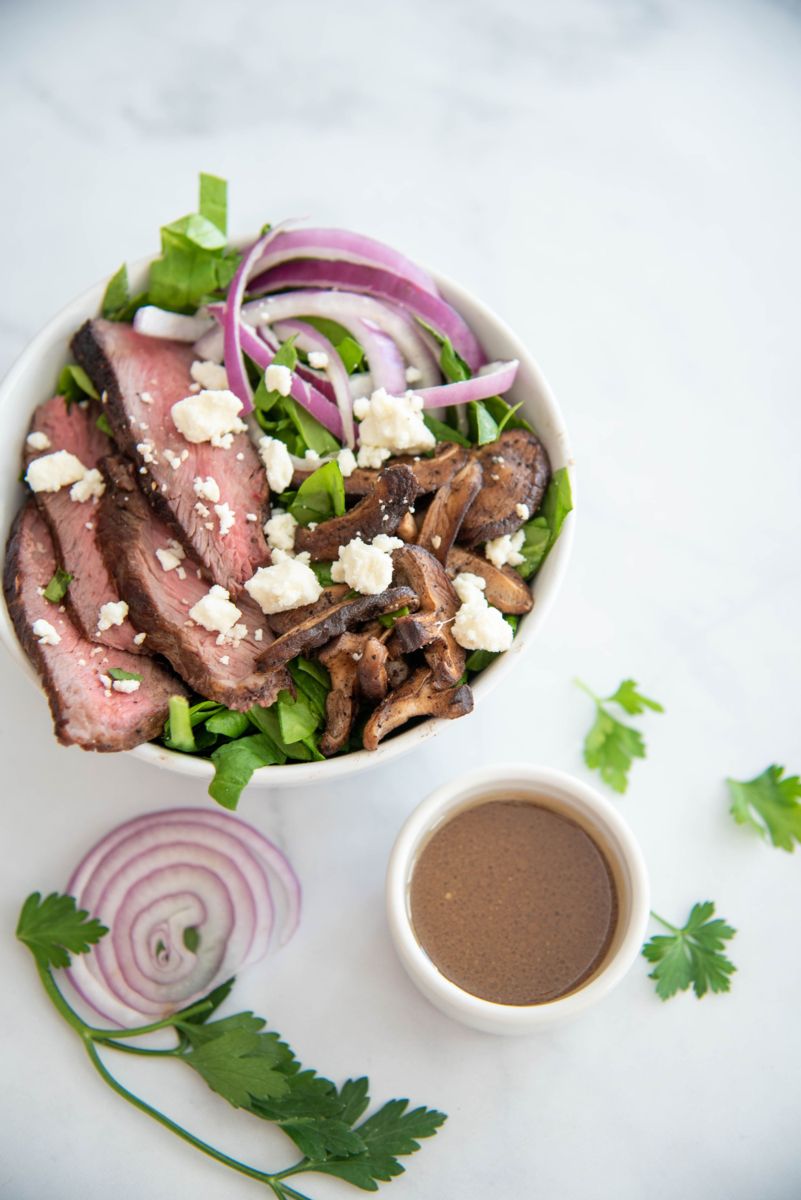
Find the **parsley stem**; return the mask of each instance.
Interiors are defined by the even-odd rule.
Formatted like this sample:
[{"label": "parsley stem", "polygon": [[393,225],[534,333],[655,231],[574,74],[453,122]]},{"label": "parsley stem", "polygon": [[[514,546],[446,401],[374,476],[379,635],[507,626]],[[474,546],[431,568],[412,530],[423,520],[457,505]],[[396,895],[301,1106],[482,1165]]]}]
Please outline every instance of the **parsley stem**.
[{"label": "parsley stem", "polygon": [[671,931],[676,934],[683,932],[679,928],[667,921],[651,910],[650,914],[652,918]]},{"label": "parsley stem", "polygon": [[127,1054],[154,1057],[180,1057],[179,1052],[177,1047],[169,1049],[152,1049],[128,1045],[117,1041],[111,1038],[95,1038],[91,1039],[97,1044],[105,1048],[110,1048]]},{"label": "parsley stem", "polygon": [[194,1015],[208,1011],[212,1006],[210,1001],[204,1000],[180,1013],[174,1013],[156,1022],[147,1025],[126,1029],[103,1029],[86,1026],[87,1031],[92,1038],[117,1040],[133,1038],[146,1035],[167,1028],[173,1027],[178,1019],[187,1020]]},{"label": "parsley stem", "polygon": [[587,685],[583,681],[576,677],[574,677],[573,683],[582,690],[599,706],[602,704],[602,699]]}]

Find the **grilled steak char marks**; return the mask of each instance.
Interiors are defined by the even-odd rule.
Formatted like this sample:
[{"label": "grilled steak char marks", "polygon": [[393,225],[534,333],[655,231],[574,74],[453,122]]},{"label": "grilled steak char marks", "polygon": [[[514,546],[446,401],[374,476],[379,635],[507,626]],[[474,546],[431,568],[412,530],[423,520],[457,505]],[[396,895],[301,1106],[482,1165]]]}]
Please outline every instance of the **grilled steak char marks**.
[{"label": "grilled steak char marks", "polygon": [[476,455],[483,469],[483,484],[480,492],[466,513],[458,536],[461,543],[471,547],[506,534],[514,533],[525,522],[516,509],[518,505],[525,505],[532,517],[539,508],[550,478],[550,464],[545,448],[535,435],[524,430],[513,430],[502,433],[499,439],[482,447]]},{"label": "grilled steak char marks", "polygon": [[295,551],[308,551],[314,561],[331,561],[338,557],[339,548],[358,536],[368,543],[379,534],[393,535],[418,494],[418,487],[414,474],[409,467],[401,465],[386,468],[379,474],[372,492],[341,517],[335,517],[321,523],[313,530],[303,527],[297,529],[295,539]]},{"label": "grilled steak char marks", "polygon": [[[132,749],[160,734],[167,716],[170,695],[186,695],[185,686],[155,660],[137,659],[125,652],[99,647],[83,637],[69,614],[44,599],[38,591],[48,583],[56,568],[55,549],[47,526],[32,500],[17,514],[7,546],[4,573],[4,594],[20,643],[40,675],[53,715],[56,736],[63,745],[79,745],[82,749],[108,752]],[[138,690],[127,693],[110,690],[100,677],[113,667],[142,676]],[[40,618],[49,622],[60,638],[58,645],[42,645],[33,633],[33,623]]]},{"label": "grilled steak char marks", "polygon": [[[171,414],[172,405],[189,395],[192,383],[190,368],[196,355],[184,344],[139,335],[128,325],[98,319],[85,323],[73,339],[72,350],[105,400],[104,408],[120,450],[147,473],[140,476],[148,500],[160,518],[169,524],[187,551],[195,556],[213,581],[236,593],[258,568],[271,560],[261,527],[268,510],[268,490],[265,472],[247,433],[236,434],[229,450],[203,443],[191,444],[176,430]],[[226,502],[235,514],[235,524],[225,536],[220,536],[220,523],[212,502],[196,497],[192,481],[197,477],[214,479],[219,487],[221,504]],[[170,464],[176,457],[183,460],[175,470]],[[247,520],[247,513],[254,514],[257,520]],[[198,502],[209,511],[198,510]]]},{"label": "grilled steak char marks", "polygon": [[[189,620],[188,611],[209,592],[209,582],[199,577],[199,565],[187,556],[181,570],[163,571],[154,551],[165,546],[172,533],[152,512],[137,485],[134,467],[119,457],[110,457],[103,462],[108,487],[99,507],[99,540],[137,626],[147,633],[150,648],[164,655],[186,682],[202,696],[242,712],[255,704],[269,706],[282,688],[292,689],[291,679],[283,669],[265,673],[257,667],[257,659],[272,639],[260,610],[247,596],[236,601],[248,633],[236,644],[217,644],[218,635]],[[262,630],[262,640],[256,640],[256,630]]]},{"label": "grilled steak char marks", "polygon": [[[83,637],[111,648],[137,653],[148,653],[148,646],[134,643],[137,630],[129,620],[102,632],[97,631],[99,611],[102,604],[120,600],[116,584],[108,572],[96,539],[97,499],[78,502],[71,500],[69,486],[56,491],[35,493],[36,503],[48,526],[61,567],[73,576],[64,601]],[[74,454],[87,469],[97,468],[100,460],[112,450],[111,440],[96,427],[96,413],[90,408],[72,404],[68,410],[64,397],[56,396],[35,410],[29,431],[45,433],[51,446],[42,452],[25,448],[25,468],[35,458],[61,450]]]}]

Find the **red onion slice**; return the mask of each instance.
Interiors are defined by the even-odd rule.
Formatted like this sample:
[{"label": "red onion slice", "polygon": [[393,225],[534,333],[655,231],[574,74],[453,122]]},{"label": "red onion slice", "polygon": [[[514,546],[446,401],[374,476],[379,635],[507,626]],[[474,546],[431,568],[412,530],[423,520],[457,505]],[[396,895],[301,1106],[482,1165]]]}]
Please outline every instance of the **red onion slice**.
[{"label": "red onion slice", "polygon": [[267,952],[277,919],[282,931],[281,944],[290,938],[300,918],[300,886],[290,864],[277,848],[257,831],[237,818],[204,810],[178,809],[141,817],[115,829],[91,850],[72,875],[67,890],[77,902],[108,926],[109,932],[89,954],[75,958],[68,972],[71,983],[91,1006],[112,1022],[128,1026],[157,1019],[189,1003]]},{"label": "red onion slice", "polygon": [[413,388],[414,393],[422,397],[426,408],[439,408],[456,404],[465,404],[471,401],[483,400],[506,392],[512,387],[519,367],[518,359],[490,364],[479,374],[467,380],[454,382],[431,388]]},{"label": "red onion slice", "polygon": [[255,272],[262,273],[284,262],[301,258],[342,261],[354,264],[383,267],[408,280],[425,291],[438,296],[438,290],[431,276],[411,260],[384,243],[363,235],[336,228],[318,228],[283,232],[274,240],[269,250],[256,265]]},{"label": "red onion slice", "polygon": [[315,351],[324,353],[328,359],[326,370],[334,390],[338,410],[341,418],[345,444],[352,449],[355,445],[355,430],[348,374],[340,356],[329,339],[311,325],[297,320],[289,320],[275,324],[275,331],[283,342],[295,334],[297,347],[307,353]]}]

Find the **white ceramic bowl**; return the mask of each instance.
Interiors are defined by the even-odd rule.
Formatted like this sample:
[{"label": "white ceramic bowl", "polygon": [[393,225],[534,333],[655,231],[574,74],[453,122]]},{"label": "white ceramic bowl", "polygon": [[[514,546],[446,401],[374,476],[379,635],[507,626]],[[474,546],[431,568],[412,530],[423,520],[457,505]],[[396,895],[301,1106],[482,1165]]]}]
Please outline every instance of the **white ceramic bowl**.
[{"label": "white ceramic bowl", "polygon": [[[11,368],[0,387],[0,533],[4,547],[11,523],[23,499],[23,487],[18,483],[21,449],[33,409],[52,394],[60,368],[70,359],[69,342],[81,323],[99,312],[106,279],[72,301],[42,329]],[[506,325],[478,300],[445,278],[434,275],[445,297],[459,310],[472,327],[490,359],[519,359],[520,367],[510,400],[523,403],[522,411],[531,422],[547,448],[553,468],[571,466],[567,434],[559,408],[533,356]],[[399,757],[438,733],[445,722],[431,719],[390,739],[373,752],[361,751],[326,761],[266,767],[256,771],[251,786],[282,787],[314,783],[343,777]],[[523,619],[512,647],[478,677],[474,685],[476,708],[513,667],[541,627],[558,593],[570,557],[575,513],[565,523],[557,543],[534,582],[534,609]],[[149,742],[132,751],[140,760],[209,782],[214,771],[208,760],[173,752]],[[39,686],[39,679],[19,645],[4,602],[0,607],[0,639],[27,676]],[[132,292],[144,287],[150,258],[137,264],[130,272]]]},{"label": "white ceramic bowl", "polygon": [[[423,994],[443,1013],[475,1029],[498,1034],[531,1034],[568,1020],[608,994],[621,980],[640,953],[649,914],[649,886],[646,868],[637,842],[616,809],[594,789],[578,779],[557,770],[519,763],[485,767],[461,776],[435,791],[412,812],[398,835],[390,857],[386,881],[386,901],[390,933],[404,968]],[[415,861],[434,831],[460,811],[490,799],[501,799],[507,796],[551,801],[557,810],[572,817],[601,843],[612,870],[618,895],[618,923],[607,954],[591,976],[577,990],[553,1001],[530,1006],[505,1005],[487,1001],[463,990],[440,972],[415,937],[410,915],[409,892]]]}]

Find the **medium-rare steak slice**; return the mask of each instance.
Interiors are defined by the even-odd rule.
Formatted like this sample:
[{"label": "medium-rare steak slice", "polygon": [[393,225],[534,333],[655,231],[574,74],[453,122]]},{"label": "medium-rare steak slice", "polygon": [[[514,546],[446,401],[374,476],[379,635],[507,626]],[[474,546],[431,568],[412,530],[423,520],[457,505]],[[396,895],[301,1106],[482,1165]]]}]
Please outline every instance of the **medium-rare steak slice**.
[{"label": "medium-rare steak slice", "polygon": [[[47,525],[31,500],[17,514],[7,546],[4,573],[4,593],[20,643],[40,675],[51,708],[57,739],[64,745],[78,745],[84,749],[109,752],[130,749],[160,734],[166,719],[171,695],[186,695],[185,687],[169,670],[152,659],[136,658],[124,652],[98,646],[83,638],[65,607],[48,602],[40,593],[55,572],[57,558]],[[108,672],[113,668],[142,677],[133,691],[118,690]],[[135,681],[124,681],[129,688]]]},{"label": "medium-rare steak slice", "polygon": [[408,512],[419,492],[413,472],[406,465],[382,469],[371,493],[343,515],[322,522],[314,528],[298,527],[295,536],[295,550],[299,552],[307,551],[314,561],[337,560],[339,548],[358,536],[370,543],[377,534],[394,534],[401,520]]},{"label": "medium-rare steak slice", "polygon": [[197,563],[187,556],[179,569],[164,571],[155,551],[167,545],[171,531],[154,515],[137,485],[133,466],[116,455],[103,461],[107,487],[99,508],[99,539],[108,564],[128,602],[132,619],[146,634],[151,649],[163,655],[186,682],[202,696],[242,712],[253,705],[270,706],[281,689],[293,687],[284,669],[265,673],[255,661],[273,639],[260,610],[246,595],[235,602],[241,614],[238,621],[247,631],[241,638],[221,635],[191,620],[188,612],[209,593],[209,582],[203,579]]},{"label": "medium-rare steak slice", "polygon": [[[37,505],[47,524],[54,543],[59,565],[73,577],[64,602],[84,638],[109,647],[136,653],[148,653],[148,646],[134,641],[138,632],[129,619],[100,632],[98,622],[101,605],[121,600],[96,541],[97,497],[91,497],[83,501],[71,499],[69,486],[54,492],[41,491],[35,494]],[[44,435],[50,445],[36,449],[25,443],[25,466],[42,455],[64,450],[76,456],[88,470],[97,469],[101,459],[112,451],[112,442],[96,425],[96,413],[89,408],[73,404],[68,408],[64,397],[56,396],[35,409],[29,434]]]},{"label": "medium-rare steak slice", "polygon": [[[499,439],[482,447],[476,455],[483,469],[483,482],[481,491],[467,512],[458,535],[459,542],[471,546],[514,532],[530,517],[534,516],[541,503],[550,478],[550,463],[544,447],[535,435],[525,430],[518,429],[502,433]],[[528,516],[520,515],[527,509]]]},{"label": "medium-rare steak slice", "polygon": [[[192,393],[190,368],[195,356],[191,348],[179,343],[139,335],[128,325],[98,319],[85,323],[72,340],[74,354],[105,399],[104,408],[119,448],[138,465],[143,491],[160,518],[171,525],[180,543],[197,559],[214,582],[237,593],[244,582],[271,559],[261,527],[268,512],[268,489],[265,471],[246,432],[234,434],[229,449],[206,442],[191,443],[177,430],[171,415],[172,406]],[[197,495],[194,480],[213,480],[212,496]],[[226,504],[234,516],[234,524],[224,533],[227,516]]]}]

